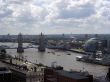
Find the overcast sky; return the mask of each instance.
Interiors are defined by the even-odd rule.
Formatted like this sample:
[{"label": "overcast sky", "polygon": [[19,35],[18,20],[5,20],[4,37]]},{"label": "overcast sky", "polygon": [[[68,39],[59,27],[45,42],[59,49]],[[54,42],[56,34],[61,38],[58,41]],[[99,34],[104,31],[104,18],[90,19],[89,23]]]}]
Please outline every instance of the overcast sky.
[{"label": "overcast sky", "polygon": [[110,33],[110,0],[0,0],[0,34],[6,34],[8,33],[13,34],[17,34],[20,32],[24,34],[38,34],[41,32],[45,33],[45,34],[70,33],[76,34],[83,33],[91,33],[89,34],[96,33],[103,33],[105,34]]}]

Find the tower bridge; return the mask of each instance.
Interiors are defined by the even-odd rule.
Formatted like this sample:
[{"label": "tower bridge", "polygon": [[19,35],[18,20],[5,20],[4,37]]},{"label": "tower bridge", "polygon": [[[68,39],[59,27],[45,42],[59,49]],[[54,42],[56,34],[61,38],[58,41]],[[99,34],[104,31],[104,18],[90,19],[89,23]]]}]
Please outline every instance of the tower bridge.
[{"label": "tower bridge", "polygon": [[39,37],[39,45],[38,50],[42,52],[46,51],[45,50],[45,38],[43,34],[41,32],[41,35]]},{"label": "tower bridge", "polygon": [[21,33],[19,34],[18,35],[17,41],[18,45],[19,46],[14,47],[14,46],[16,42],[13,42],[11,46],[4,45],[0,45],[0,49],[17,49],[18,54],[19,53],[23,53],[24,51],[24,49],[33,48],[35,48],[42,52],[43,51],[45,51],[45,39],[43,34],[41,32],[41,35],[39,35],[39,46],[33,46],[30,42],[30,44],[24,47],[23,44],[23,37]]},{"label": "tower bridge", "polygon": [[21,32],[18,36],[18,45],[17,52],[20,53],[24,52],[23,45],[23,40]]}]

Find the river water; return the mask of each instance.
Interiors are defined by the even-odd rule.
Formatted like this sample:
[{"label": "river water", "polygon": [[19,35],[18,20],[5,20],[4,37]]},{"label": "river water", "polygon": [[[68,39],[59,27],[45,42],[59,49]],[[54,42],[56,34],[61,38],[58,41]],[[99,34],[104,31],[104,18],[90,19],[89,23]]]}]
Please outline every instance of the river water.
[{"label": "river water", "polygon": [[[38,49],[32,48],[28,48],[30,49],[25,49],[24,52],[25,53],[19,54],[16,52],[18,50],[14,49],[7,49],[7,53],[13,56],[17,55],[18,56],[20,55],[25,57],[27,60],[32,62],[34,63],[38,62],[36,63],[41,63],[48,66],[51,66],[52,62],[56,62],[57,65],[59,65],[63,66],[65,70],[69,70],[71,69],[79,71],[81,70],[85,70],[89,72],[91,74],[92,74],[97,77],[104,76],[105,76],[108,70],[108,67],[106,66],[99,65],[93,64],[82,62],[76,61],[76,56],[82,55],[82,54],[70,52],[71,51],[64,51],[58,50],[46,49],[46,52],[38,52]],[[0,45],[6,45],[14,47],[17,46],[17,43],[0,43]],[[26,46],[29,45],[27,44],[29,43],[26,43],[22,45]],[[67,55],[68,53],[72,55]]]}]

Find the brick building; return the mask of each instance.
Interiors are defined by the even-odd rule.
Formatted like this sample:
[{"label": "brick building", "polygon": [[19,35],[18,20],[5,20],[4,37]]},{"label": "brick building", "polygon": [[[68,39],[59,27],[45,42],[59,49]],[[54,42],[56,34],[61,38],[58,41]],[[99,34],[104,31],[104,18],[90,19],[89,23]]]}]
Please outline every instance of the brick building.
[{"label": "brick building", "polygon": [[71,72],[68,71],[55,69],[51,68],[46,68],[44,72],[44,81],[47,82],[93,82],[93,79],[92,75],[84,75],[80,72],[73,71]]}]

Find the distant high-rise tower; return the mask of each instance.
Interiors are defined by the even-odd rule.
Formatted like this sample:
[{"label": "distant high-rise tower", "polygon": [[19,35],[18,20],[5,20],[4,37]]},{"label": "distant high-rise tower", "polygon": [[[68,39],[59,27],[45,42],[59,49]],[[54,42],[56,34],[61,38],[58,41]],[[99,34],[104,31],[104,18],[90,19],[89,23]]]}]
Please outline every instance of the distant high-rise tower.
[{"label": "distant high-rise tower", "polygon": [[45,50],[45,38],[43,34],[41,32],[41,35],[39,37],[39,45],[38,50],[42,52],[46,51]]},{"label": "distant high-rise tower", "polygon": [[110,40],[108,38],[107,43],[107,50],[110,54]]},{"label": "distant high-rise tower", "polygon": [[97,34],[94,35],[95,38],[99,38],[99,35]]},{"label": "distant high-rise tower", "polygon": [[89,35],[87,34],[85,34],[84,38],[85,36],[85,40],[88,40],[89,39]]},{"label": "distant high-rise tower", "polygon": [[17,52],[19,53],[23,53],[24,51],[23,46],[23,42],[22,44],[23,40],[21,32],[18,36],[18,45]]}]

